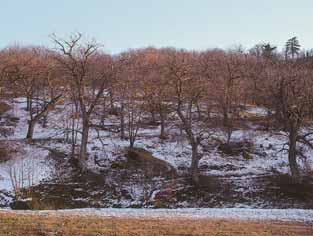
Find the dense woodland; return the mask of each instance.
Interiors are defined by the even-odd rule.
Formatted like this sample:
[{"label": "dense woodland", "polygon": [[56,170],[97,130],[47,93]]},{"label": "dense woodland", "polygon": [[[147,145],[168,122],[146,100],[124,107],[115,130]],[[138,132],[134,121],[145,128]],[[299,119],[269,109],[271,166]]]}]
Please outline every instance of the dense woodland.
[{"label": "dense woodland", "polygon": [[120,120],[118,132],[121,140],[128,140],[130,149],[136,146],[137,135],[147,117],[149,117],[149,122],[160,125],[159,140],[163,143],[167,142],[167,132],[169,121],[175,119],[175,124],[187,139],[192,151],[189,172],[191,178],[196,184],[199,180],[199,162],[201,158],[200,149],[203,143],[213,136],[215,128],[222,129],[225,135],[223,143],[224,148],[232,149],[232,132],[248,118],[242,113],[246,105],[262,106],[269,110],[264,121],[269,132],[283,130],[288,137],[288,141],[283,148],[287,151],[291,176],[295,182],[301,182],[303,174],[297,163],[298,158],[308,158],[297,148],[299,143],[313,148],[311,124],[313,116],[313,53],[300,51],[300,46],[296,37],[288,40],[282,53],[269,43],[259,44],[249,50],[244,50],[239,47],[230,50],[212,49],[204,51],[193,51],[171,48],[152,48],[132,49],[116,55],[106,54],[102,49],[101,45],[94,41],[86,41],[80,33],[72,35],[69,39],[62,39],[53,35],[54,48],[13,46],[0,50],[0,76],[1,100],[17,97],[27,98],[27,110],[29,117],[27,136],[25,138],[29,143],[33,142],[33,134],[36,127],[46,125],[56,105],[67,103],[71,111],[68,115],[68,125],[64,127],[64,139],[71,144],[71,159],[82,172],[87,170],[86,162],[89,157],[87,148],[90,130],[103,127],[109,113]]}]

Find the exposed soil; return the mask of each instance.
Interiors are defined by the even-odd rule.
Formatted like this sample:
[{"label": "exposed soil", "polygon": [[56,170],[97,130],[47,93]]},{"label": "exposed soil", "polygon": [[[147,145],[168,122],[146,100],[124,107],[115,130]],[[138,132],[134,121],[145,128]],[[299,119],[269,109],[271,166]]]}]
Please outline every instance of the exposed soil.
[{"label": "exposed soil", "polygon": [[[91,207],[98,208],[109,207],[122,208],[126,207],[135,208],[149,207],[158,208],[201,207],[242,207],[265,208],[292,208],[313,209],[313,182],[312,178],[307,178],[300,184],[294,184],[288,175],[248,176],[231,176],[222,178],[211,176],[201,176],[200,184],[196,186],[189,180],[188,176],[178,176],[163,164],[148,159],[144,161],[133,153],[121,157],[116,161],[112,162],[107,170],[101,169],[100,173],[81,173],[74,168],[67,156],[61,153],[51,150],[50,161],[55,164],[58,171],[53,178],[38,185],[24,191],[25,198],[32,198],[28,201],[17,201],[10,205],[15,209],[54,209],[87,208]],[[143,149],[138,151],[147,154]],[[224,168],[232,169],[231,165]]]}]

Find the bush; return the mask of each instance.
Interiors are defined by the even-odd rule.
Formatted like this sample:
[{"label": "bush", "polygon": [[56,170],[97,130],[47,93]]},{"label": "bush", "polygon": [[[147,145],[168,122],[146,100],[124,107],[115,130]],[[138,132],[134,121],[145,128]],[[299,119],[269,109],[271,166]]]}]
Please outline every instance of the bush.
[{"label": "bush", "polygon": [[8,160],[8,152],[4,147],[0,147],[0,163]]},{"label": "bush", "polygon": [[10,110],[11,108],[7,103],[1,102],[0,103],[0,115],[1,115]]}]

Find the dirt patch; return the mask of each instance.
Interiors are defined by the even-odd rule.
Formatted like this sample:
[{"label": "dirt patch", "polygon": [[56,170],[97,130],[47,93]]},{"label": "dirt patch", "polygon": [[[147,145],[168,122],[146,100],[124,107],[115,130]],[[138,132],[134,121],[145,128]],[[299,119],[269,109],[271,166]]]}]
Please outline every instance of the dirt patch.
[{"label": "dirt patch", "polygon": [[[71,166],[66,155],[56,152],[51,152],[51,158],[55,163],[55,169],[59,171],[54,178],[42,182],[38,185],[26,190],[25,199],[32,199],[29,208],[34,209],[58,209],[81,208],[104,208],[108,207],[121,208],[143,208],[147,207],[154,208],[174,208],[187,207],[191,208],[206,207],[235,207],[270,208],[288,208],[313,209],[313,182],[308,179],[301,185],[296,186],[290,181],[288,176],[273,175],[267,176],[227,176],[222,177],[201,175],[200,184],[195,187],[188,176],[179,176],[172,178],[168,169],[153,160],[146,161],[151,157],[151,153],[139,149],[128,157],[122,156],[117,160],[110,163],[98,173],[81,173]],[[213,166],[208,165],[202,167],[206,169],[235,169],[233,165]]]},{"label": "dirt patch", "polygon": [[269,183],[266,191],[270,191],[276,188],[280,190],[281,199],[282,198],[289,199],[293,199],[293,201],[295,201],[310,202],[313,197],[313,178],[308,176],[304,177],[303,178],[301,183],[295,183],[289,175],[285,174],[286,175],[278,175],[269,179]]},{"label": "dirt patch", "polygon": [[253,150],[254,148],[252,143],[247,141],[243,141],[241,142],[232,142],[228,144],[227,143],[223,143],[219,145],[218,149],[223,153],[230,156],[236,156],[241,155],[244,159],[248,160],[253,158],[252,157],[250,154],[255,150]]},{"label": "dirt patch", "polygon": [[98,173],[82,173],[73,166],[66,155],[54,151],[50,151],[50,158],[56,166],[57,173],[47,181],[42,181],[40,184],[29,189],[25,189],[25,194],[24,198],[32,200],[25,206],[31,209],[61,209],[84,208],[95,207],[93,208],[107,207],[122,208],[120,207],[139,208],[147,206],[153,206],[153,202],[148,202],[154,190],[162,187],[163,183],[170,179],[168,171],[158,175],[159,170],[151,171],[156,166],[149,164],[141,163],[135,160],[129,160],[125,157],[108,165],[107,169],[103,169]]}]

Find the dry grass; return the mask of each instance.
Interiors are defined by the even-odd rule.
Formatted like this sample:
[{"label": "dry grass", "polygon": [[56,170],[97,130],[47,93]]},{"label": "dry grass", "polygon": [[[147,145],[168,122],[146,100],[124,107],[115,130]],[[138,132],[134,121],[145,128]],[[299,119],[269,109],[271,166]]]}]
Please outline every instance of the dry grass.
[{"label": "dry grass", "polygon": [[3,236],[36,236],[54,235],[61,236],[101,236],[157,236],[165,235],[186,236],[313,236],[313,230],[312,226],[302,224],[271,222],[254,222],[225,220],[193,219],[195,220],[181,218],[173,219],[156,219],[150,218],[146,219],[140,218],[134,218],[130,219],[126,218],[99,217],[63,216],[54,216],[50,215],[38,216],[0,213],[0,235]]}]

